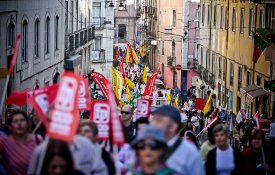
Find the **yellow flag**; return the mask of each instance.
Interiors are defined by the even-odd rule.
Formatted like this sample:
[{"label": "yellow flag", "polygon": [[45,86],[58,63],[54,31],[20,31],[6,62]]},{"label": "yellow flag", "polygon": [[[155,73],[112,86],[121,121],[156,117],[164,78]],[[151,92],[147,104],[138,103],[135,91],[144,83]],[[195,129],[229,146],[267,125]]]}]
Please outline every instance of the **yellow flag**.
[{"label": "yellow flag", "polygon": [[135,83],[130,80],[130,79],[126,77],[126,82],[125,86],[127,86],[131,89],[135,88]]},{"label": "yellow flag", "polygon": [[123,86],[124,82],[123,77],[121,73],[122,72],[120,72],[113,67],[112,70],[112,77],[113,89],[118,99],[121,99]]},{"label": "yellow flag", "polygon": [[170,92],[167,92],[166,95],[166,101],[169,105],[171,102],[171,96]]},{"label": "yellow flag", "polygon": [[147,68],[148,67],[144,66],[143,79],[144,83],[147,83]]},{"label": "yellow flag", "polygon": [[130,56],[129,49],[126,49],[126,58],[125,59],[127,65],[130,61]]},{"label": "yellow flag", "polygon": [[124,105],[125,107],[125,102],[123,101],[119,101],[119,102],[121,109]]},{"label": "yellow flag", "polygon": [[174,104],[175,107],[178,108],[178,95],[175,99]]},{"label": "yellow flag", "polygon": [[147,45],[143,44],[140,49],[139,52],[140,50],[140,55],[143,59],[146,54],[146,46]]},{"label": "yellow flag", "polygon": [[126,90],[128,102],[129,104],[131,100],[131,92],[128,86],[127,85]]},{"label": "yellow flag", "polygon": [[116,71],[114,67],[112,67],[112,85],[114,92],[116,88],[116,82],[117,84],[116,77]]},{"label": "yellow flag", "polygon": [[134,49],[132,48],[131,47],[132,51],[133,59],[136,65],[137,63],[138,65],[139,61],[138,57]]},{"label": "yellow flag", "polygon": [[208,99],[205,105],[205,108],[204,106],[202,113],[203,111],[204,115],[210,110],[212,98],[212,91],[211,94],[210,94]]}]

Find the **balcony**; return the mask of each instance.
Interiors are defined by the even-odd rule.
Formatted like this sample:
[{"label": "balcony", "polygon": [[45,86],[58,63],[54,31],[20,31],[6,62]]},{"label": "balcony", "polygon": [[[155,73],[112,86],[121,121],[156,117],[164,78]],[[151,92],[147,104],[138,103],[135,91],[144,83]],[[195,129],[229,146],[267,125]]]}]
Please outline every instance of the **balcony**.
[{"label": "balcony", "polygon": [[105,62],[106,61],[105,58],[105,50],[101,49],[103,50],[98,50],[92,51],[92,55],[91,56],[92,62]]},{"label": "balcony", "polygon": [[175,67],[175,63],[176,57],[170,56],[168,56],[167,59],[167,63],[168,67],[172,68]]},{"label": "balcony", "polygon": [[106,23],[106,22],[104,17],[93,17],[92,19],[92,23],[95,27],[97,29],[102,29]]}]

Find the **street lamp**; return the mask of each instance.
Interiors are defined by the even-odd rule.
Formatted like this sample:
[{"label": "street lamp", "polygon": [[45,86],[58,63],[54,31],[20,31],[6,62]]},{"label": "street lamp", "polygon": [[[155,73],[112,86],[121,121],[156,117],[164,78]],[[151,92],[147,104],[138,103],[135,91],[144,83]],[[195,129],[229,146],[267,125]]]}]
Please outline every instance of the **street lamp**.
[{"label": "street lamp", "polygon": [[113,2],[111,1],[105,0],[105,9],[106,7],[107,9],[107,5],[109,2],[109,6],[108,7],[109,7],[113,8],[114,6]]},{"label": "street lamp", "polygon": [[119,10],[123,10],[124,8],[124,6],[122,2],[121,1],[118,7],[119,7]]}]

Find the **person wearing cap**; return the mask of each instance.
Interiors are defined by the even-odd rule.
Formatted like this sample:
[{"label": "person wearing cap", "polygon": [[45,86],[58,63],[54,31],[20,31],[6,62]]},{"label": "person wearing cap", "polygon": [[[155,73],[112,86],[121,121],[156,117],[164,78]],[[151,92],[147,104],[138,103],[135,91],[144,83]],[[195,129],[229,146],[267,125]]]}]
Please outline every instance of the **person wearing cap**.
[{"label": "person wearing cap", "polygon": [[165,135],[163,130],[162,129],[151,126],[143,126],[138,132],[137,138],[132,142],[132,147],[135,149],[137,157],[137,163],[134,172],[135,175],[152,175],[154,174],[159,175],[157,174],[166,175],[174,175],[178,173],[176,173],[165,165],[165,161],[167,156],[168,149],[169,149],[167,144],[166,143]]},{"label": "person wearing cap", "polygon": [[163,105],[155,110],[152,114],[153,114],[153,120],[151,124],[152,125],[163,129],[165,133],[166,138],[169,148],[169,155],[166,162],[167,166],[177,172],[181,174],[204,175],[205,171],[201,156],[196,146],[189,141],[179,138],[178,133],[181,129],[181,117],[179,112],[176,108],[167,105]]},{"label": "person wearing cap", "polygon": [[133,121],[133,109],[131,105],[125,105],[121,110],[121,120],[123,125],[123,129],[126,141],[126,143],[130,143],[135,137],[136,133],[135,124]]}]

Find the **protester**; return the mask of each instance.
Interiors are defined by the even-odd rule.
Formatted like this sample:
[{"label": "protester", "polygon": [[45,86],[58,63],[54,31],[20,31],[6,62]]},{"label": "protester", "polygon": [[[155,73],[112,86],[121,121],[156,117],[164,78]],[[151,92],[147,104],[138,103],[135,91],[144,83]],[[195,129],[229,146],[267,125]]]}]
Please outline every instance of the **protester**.
[{"label": "protester", "polygon": [[28,122],[28,117],[26,113],[22,110],[16,109],[9,115],[8,122],[8,126],[10,134],[9,136],[0,137],[0,155],[2,156],[5,169],[8,175],[22,175],[27,173],[28,166],[30,162],[32,152],[39,143],[42,142],[42,137],[38,135],[34,135],[29,133]]},{"label": "protester", "polygon": [[50,139],[49,143],[48,144],[45,156],[41,173],[41,175],[82,175],[84,174],[79,171],[75,170],[74,165],[74,164],[71,153],[69,149],[68,143],[61,141],[53,139]]},{"label": "protester", "polygon": [[164,132],[163,130],[150,126],[146,126],[142,128],[138,131],[138,133],[137,138],[133,141],[132,145],[136,151],[137,159],[137,165],[135,171],[134,169],[134,174],[139,175],[149,175],[156,174],[167,175],[171,175],[176,174],[173,170],[169,168],[164,164],[165,162],[168,151],[168,147],[166,143]]},{"label": "protester", "polygon": [[193,113],[193,115],[191,119],[191,122],[193,126],[193,131],[196,136],[200,131],[200,117],[199,119],[198,114],[196,110],[194,110]]},{"label": "protester", "polygon": [[176,108],[167,105],[163,105],[155,110],[153,113],[153,118],[152,125],[164,129],[166,139],[170,148],[169,155],[166,163],[168,167],[181,174],[204,175],[205,173],[204,167],[198,150],[195,145],[188,141],[184,139],[183,140],[179,138],[178,133],[180,131],[181,121],[181,117],[179,112]]},{"label": "protester", "polygon": [[40,118],[35,110],[33,110],[31,114],[32,114],[30,120],[32,132],[33,130],[35,135],[36,134],[40,135],[44,138],[45,138],[46,132],[45,126],[41,122]]},{"label": "protester", "polygon": [[135,125],[133,121],[133,109],[131,105],[125,105],[121,110],[121,119],[123,126],[124,133],[125,135],[126,143],[130,143],[135,137],[136,133]]},{"label": "protester", "polygon": [[209,151],[206,162],[206,169],[207,175],[241,175],[242,173],[242,165],[240,153],[236,150],[232,150],[234,149],[228,144],[229,132],[227,127],[223,124],[218,124],[213,128],[213,132],[215,140],[216,145],[217,147],[210,151]]},{"label": "protester", "polygon": [[206,162],[209,151],[211,151],[214,147],[215,149],[215,141],[214,136],[212,130],[212,128],[209,128],[207,133],[208,137],[208,140],[207,140],[201,145],[200,150],[201,155],[204,162]]},{"label": "protester", "polygon": [[227,118],[227,123],[229,130],[230,136],[229,137],[231,142],[231,138],[233,137],[234,128],[236,127],[236,117],[232,110],[231,109]]},{"label": "protester", "polygon": [[82,120],[79,127],[79,134],[87,138],[94,144],[95,148],[95,149],[101,156],[101,157],[108,169],[108,171],[109,175],[114,175],[115,173],[115,165],[111,156],[106,150],[99,145],[97,141],[98,129],[96,124],[89,120]]},{"label": "protester", "polygon": [[140,128],[141,128],[148,125],[149,123],[149,121],[147,117],[142,117],[138,118],[135,122],[135,126],[137,132]]},{"label": "protester", "polygon": [[[100,154],[96,151],[95,147],[87,138],[77,135],[74,138],[74,140],[69,146],[75,166],[76,170],[82,171],[81,172],[85,175],[106,175],[108,174],[107,169],[101,158]],[[47,147],[48,141],[45,141],[37,147],[35,149],[32,155],[31,161],[28,170],[28,175],[35,175],[36,171],[40,171],[38,166],[41,160],[42,152],[45,152]]]},{"label": "protester", "polygon": [[244,173],[247,175],[265,175],[268,169],[267,159],[266,159],[268,156],[266,150],[263,145],[264,143],[264,136],[261,130],[259,129],[254,129],[251,134],[250,143],[251,141],[250,147],[246,149],[242,152],[243,157],[244,157],[243,161]]}]

